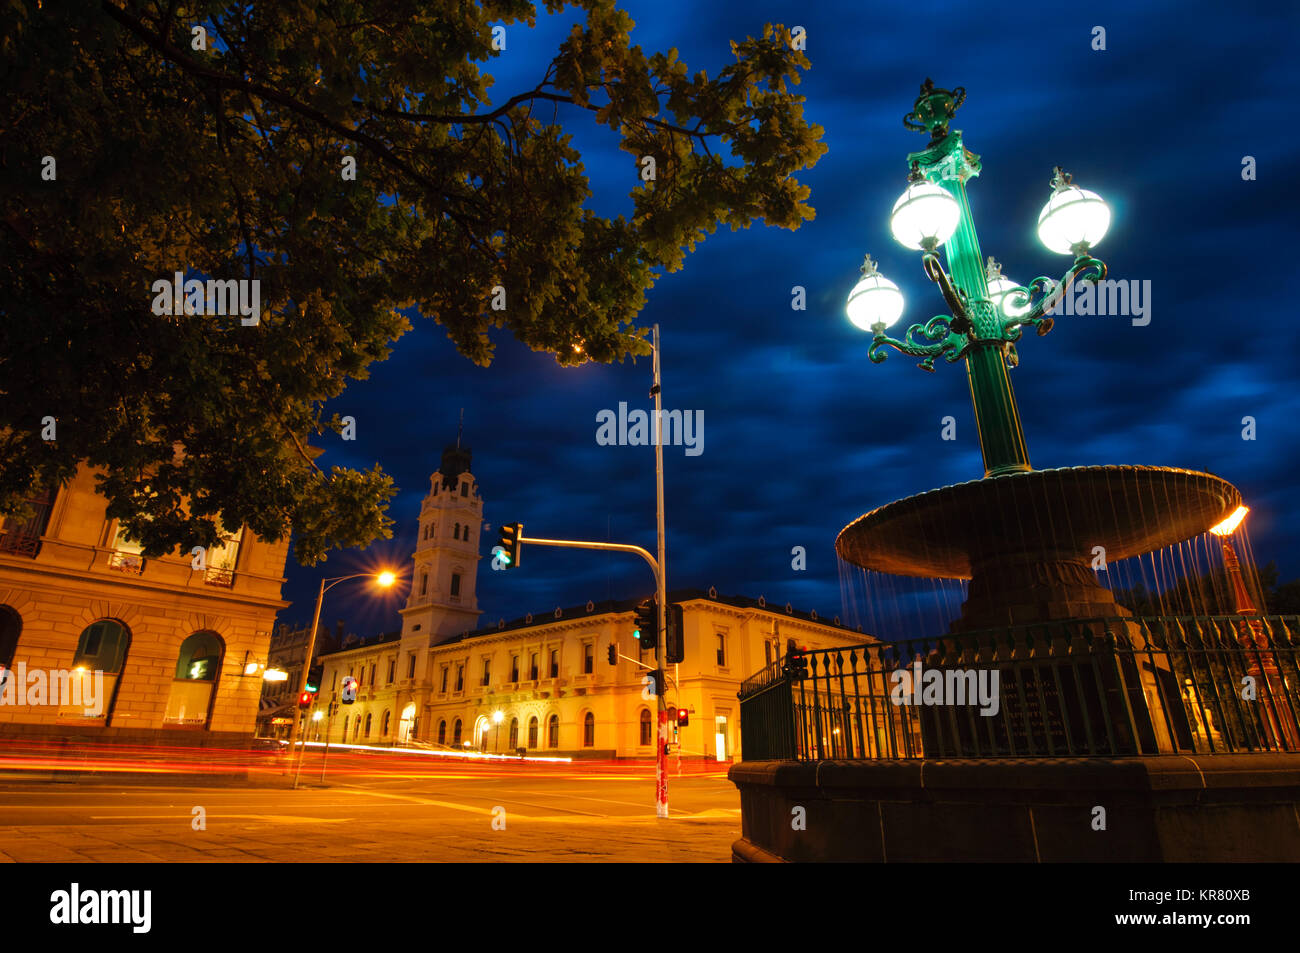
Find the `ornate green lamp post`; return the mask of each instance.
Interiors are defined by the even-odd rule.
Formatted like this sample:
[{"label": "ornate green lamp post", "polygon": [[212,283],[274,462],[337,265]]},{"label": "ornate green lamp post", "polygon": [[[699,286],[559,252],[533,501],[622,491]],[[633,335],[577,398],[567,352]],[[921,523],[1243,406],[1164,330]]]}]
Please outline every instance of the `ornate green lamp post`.
[{"label": "ornate green lamp post", "polygon": [[[874,335],[868,355],[874,364],[886,360],[888,347],[922,359],[919,366],[930,372],[938,355],[950,363],[965,359],[987,477],[1032,470],[1007,369],[1019,363],[1015,347],[1025,326],[1033,326],[1041,336],[1052,329],[1051,310],[1076,281],[1098,281],[1106,276],[1106,265],[1089,255],[1091,248],[1104,236],[1110,221],[1110,210],[1097,194],[1078,188],[1059,166],[1051,182],[1052,195],[1039,217],[1038,236],[1050,250],[1074,256],[1074,263],[1060,282],[1041,276],[1023,287],[1002,276],[995,260],[983,261],[966,193],[966,180],[980,173],[979,157],[962,146],[961,131],[949,131],[948,124],[965,98],[965,89],[936,89],[927,78],[911,112],[903,119],[906,127],[931,134],[928,147],[907,157],[911,168],[907,189],[894,206],[890,226],[897,241],[922,253],[923,271],[938,285],[952,313],[910,327],[901,341],[884,333],[903,313],[903,299],[898,287],[881,275],[868,255],[862,268],[862,277],[849,295],[847,310],[851,322]],[[947,272],[939,259],[938,248],[946,244]]]}]

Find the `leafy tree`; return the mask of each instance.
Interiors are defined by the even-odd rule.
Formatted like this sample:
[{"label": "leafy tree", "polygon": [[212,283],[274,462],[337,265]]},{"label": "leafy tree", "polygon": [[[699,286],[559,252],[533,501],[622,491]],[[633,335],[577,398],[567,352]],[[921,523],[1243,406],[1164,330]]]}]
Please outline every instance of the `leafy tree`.
[{"label": "leafy tree", "polygon": [[[629,40],[633,22],[609,0],[547,4],[552,13],[571,5],[584,13],[533,88],[490,99],[484,64],[499,54],[500,27],[535,23],[535,6],[521,0],[280,0],[255,4],[169,0],[106,0],[66,5],[8,0],[0,51],[0,367],[0,513],[16,511],[35,488],[66,480],[83,460],[99,468],[110,511],[152,555],[216,542],[217,520],[277,541],[293,531],[299,560],[311,565],[334,547],[361,545],[391,534],[385,510],[394,488],[381,469],[320,471],[311,439],[342,425],[324,406],[387,354],[410,325],[400,311],[412,306],[442,325],[464,357],[489,364],[494,326],[567,365],[649,353],[644,330],[633,323],[658,275],[682,267],[686,253],[720,224],[744,228],[756,220],[793,229],[814,215],[796,175],[826,151],[791,87],[809,62],[780,25],[730,46],[736,60],[713,78],[689,71],[675,51],[647,54]],[[628,154],[632,212],[606,219],[583,207],[591,192],[580,159],[561,123],[585,119],[608,128]],[[155,315],[153,283],[177,272],[196,279],[258,279],[261,321],[245,326],[242,315]],[[41,439],[45,417],[55,418],[57,440]],[[655,178],[642,181],[643,157],[655,158]]]}]

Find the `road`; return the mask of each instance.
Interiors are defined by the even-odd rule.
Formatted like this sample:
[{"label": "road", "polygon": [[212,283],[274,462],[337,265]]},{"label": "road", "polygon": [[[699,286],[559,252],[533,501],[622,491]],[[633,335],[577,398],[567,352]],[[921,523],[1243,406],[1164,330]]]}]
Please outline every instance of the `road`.
[{"label": "road", "polygon": [[670,778],[670,818],[653,817],[653,768],[646,765],[423,763],[417,770],[381,757],[337,761],[338,778],[323,785],[305,769],[301,789],[288,789],[282,777],[199,785],[121,784],[112,779],[36,781],[0,776],[0,862],[303,862],[326,861],[403,862],[729,862],[731,843],[741,835],[738,792],[718,766]]}]

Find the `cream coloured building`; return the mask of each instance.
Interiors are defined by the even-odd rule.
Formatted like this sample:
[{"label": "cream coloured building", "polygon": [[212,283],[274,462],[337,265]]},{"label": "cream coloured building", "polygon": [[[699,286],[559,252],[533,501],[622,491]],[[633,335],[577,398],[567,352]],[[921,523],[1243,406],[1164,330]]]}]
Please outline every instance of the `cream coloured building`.
[{"label": "cream coloured building", "polygon": [[[412,582],[401,629],[325,656],[319,704],[339,701],[344,676],[359,679],[355,704],[338,704],[327,722],[329,741],[378,745],[413,743],[503,753],[526,749],[537,754],[600,758],[653,758],[657,703],[644,686],[645,665],[654,667],[653,653],[641,653],[632,635],[635,600],[558,608],[484,627],[471,625],[478,616],[475,581],[483,507],[467,450],[448,448],[420,513],[419,545],[412,558]],[[808,650],[876,641],[816,615],[752,599],[692,590],[669,593],[669,602],[683,604],[686,660],[668,668],[667,705],[687,708],[690,720],[675,738],[682,758],[734,759],[740,743],[738,693],[741,681],[781,655],[789,638]],[[612,666],[607,659],[611,643],[622,657]]]},{"label": "cream coloured building", "polygon": [[[205,570],[194,570],[188,554],[147,559],[106,514],[106,500],[95,491],[94,471],[83,466],[68,485],[31,501],[36,513],[26,520],[0,520],[0,663],[14,688],[21,674],[31,683],[39,672],[49,688],[41,701],[35,693],[0,695],[0,738],[98,738],[130,743],[239,744],[252,737],[274,616],[286,604],[280,597],[289,542],[267,543],[243,529],[225,535],[222,545],[208,549]],[[103,681],[98,713],[83,704],[60,704],[52,685],[75,678]]]}]

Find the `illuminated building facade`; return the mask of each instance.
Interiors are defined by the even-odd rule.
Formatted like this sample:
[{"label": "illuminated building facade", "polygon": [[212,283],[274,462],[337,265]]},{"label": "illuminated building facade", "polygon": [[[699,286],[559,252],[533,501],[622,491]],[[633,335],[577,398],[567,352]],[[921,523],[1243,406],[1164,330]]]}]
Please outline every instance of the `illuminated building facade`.
[{"label": "illuminated building facade", "polygon": [[[629,659],[654,667],[653,653],[641,652],[632,636],[635,600],[560,608],[484,627],[471,625],[479,616],[474,586],[483,504],[469,466],[469,452],[458,447],[447,450],[421,511],[418,549],[413,555],[412,583],[401,629],[325,656],[319,705],[338,702],[344,676],[359,679],[355,704],[339,704],[311,737],[352,744],[417,744],[500,753],[528,752],[571,757],[652,758],[658,704],[643,682],[646,670]],[[687,708],[689,721],[677,736],[681,757],[725,760],[736,757],[740,744],[738,693],[741,680],[782,655],[787,638],[810,650],[875,641],[818,615],[748,599],[695,590],[668,594],[684,610],[685,662],[668,668],[667,704]],[[622,657],[612,666],[607,655],[612,643]]]},{"label": "illuminated building facade", "polygon": [[[280,599],[288,542],[267,543],[243,529],[224,535],[222,545],[207,550],[205,570],[194,570],[189,554],[147,558],[106,513],[106,500],[95,491],[95,471],[83,466],[69,485],[31,500],[35,511],[31,518],[0,520],[0,663],[15,688],[21,674],[28,690],[20,703],[0,703],[0,738],[94,738],[139,743],[220,744],[245,742],[252,735],[275,613],[287,604]],[[30,690],[38,678],[47,685],[41,694]]]}]

